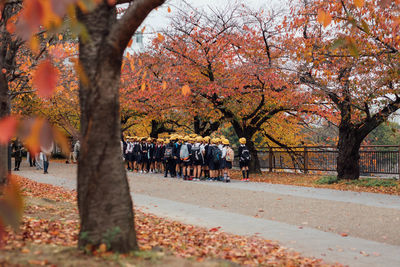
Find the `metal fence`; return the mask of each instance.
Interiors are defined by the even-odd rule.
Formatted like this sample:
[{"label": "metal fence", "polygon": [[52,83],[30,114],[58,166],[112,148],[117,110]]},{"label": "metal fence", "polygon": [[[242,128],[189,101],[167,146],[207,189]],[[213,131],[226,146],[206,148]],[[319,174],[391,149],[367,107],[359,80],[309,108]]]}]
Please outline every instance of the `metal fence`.
[{"label": "metal fence", "polygon": [[[262,169],[268,169],[269,171],[286,169],[289,170],[299,170],[304,172],[313,171],[336,171],[337,160],[338,152],[337,147],[329,146],[306,146],[304,147],[292,147],[284,148],[280,147],[258,148],[258,155]],[[362,175],[377,174],[400,174],[399,164],[400,156],[400,146],[362,146],[360,150],[360,172]]]}]

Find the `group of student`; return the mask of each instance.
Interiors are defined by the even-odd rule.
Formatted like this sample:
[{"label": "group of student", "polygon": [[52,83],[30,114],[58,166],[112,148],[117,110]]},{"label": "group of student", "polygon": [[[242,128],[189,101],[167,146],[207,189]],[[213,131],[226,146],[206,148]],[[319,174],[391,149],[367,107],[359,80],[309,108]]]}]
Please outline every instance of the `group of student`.
[{"label": "group of student", "polygon": [[[219,138],[202,137],[195,135],[191,135],[183,136],[174,134],[165,139],[157,138],[159,139],[131,136],[126,137],[126,140],[121,140],[121,146],[123,158],[126,162],[128,171],[142,173],[163,173],[165,177],[175,177],[193,181],[206,180],[230,182],[230,174],[235,156],[235,154],[230,144],[229,140],[223,137]],[[245,138],[239,138],[240,145],[238,151],[239,162],[243,177],[241,181],[249,181],[249,173],[250,153],[247,147]]]}]

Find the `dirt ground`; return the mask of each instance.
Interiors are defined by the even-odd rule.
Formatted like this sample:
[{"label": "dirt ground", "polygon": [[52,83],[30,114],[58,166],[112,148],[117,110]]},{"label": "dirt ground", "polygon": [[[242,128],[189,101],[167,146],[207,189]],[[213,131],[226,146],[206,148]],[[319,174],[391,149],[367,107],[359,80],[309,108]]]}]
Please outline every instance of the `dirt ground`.
[{"label": "dirt ground", "polygon": [[[66,246],[57,244],[56,239],[53,239],[55,244],[39,244],[34,241],[21,242],[6,246],[0,252],[0,266],[65,266],[69,267],[76,266],[97,266],[101,267],[122,266],[175,266],[179,267],[202,266],[210,267],[229,266],[239,266],[237,264],[223,260],[206,260],[202,262],[197,262],[193,260],[177,257],[159,248],[148,251],[135,252],[129,255],[119,255],[106,252],[100,253],[96,256],[86,254],[76,248],[76,242],[73,241]],[[76,208],[74,204],[66,202],[60,202],[45,198],[25,197],[26,220],[45,220],[49,222],[65,222],[78,221],[78,214],[73,212]],[[50,228],[45,226],[45,231]],[[37,235],[39,231],[35,231]]]}]

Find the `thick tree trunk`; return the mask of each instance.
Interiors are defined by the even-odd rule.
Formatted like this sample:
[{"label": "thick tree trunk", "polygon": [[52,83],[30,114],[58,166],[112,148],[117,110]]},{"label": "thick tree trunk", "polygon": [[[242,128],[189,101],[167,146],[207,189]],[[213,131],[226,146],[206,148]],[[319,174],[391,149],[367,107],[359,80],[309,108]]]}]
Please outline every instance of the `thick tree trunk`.
[{"label": "thick tree trunk", "polygon": [[78,204],[81,221],[80,237],[78,245],[82,248],[89,244],[97,246],[105,242],[112,251],[126,252],[138,249],[135,232],[133,208],[126,174],[121,157],[120,138],[119,88],[120,72],[122,60],[122,55],[113,54],[115,50],[112,46],[104,41],[111,24],[115,22],[116,16],[115,8],[101,4],[92,12],[83,14],[78,12],[79,19],[85,26],[89,33],[90,41],[80,41],[79,50],[79,58],[85,72],[89,79],[89,85],[80,84],[81,130],[81,150],[78,168]]},{"label": "thick tree trunk", "polygon": [[[8,115],[9,115],[9,105],[10,105],[9,101],[10,101],[8,93],[8,83],[4,74],[0,72],[0,119]],[[6,183],[8,174],[8,149],[7,145],[1,145],[0,143],[0,185],[2,185]]]},{"label": "thick tree trunk", "polygon": [[261,173],[261,168],[257,150],[253,142],[251,139],[247,139],[247,146],[249,149],[251,155],[251,159],[249,167],[250,172],[253,173]]},{"label": "thick tree trunk", "polygon": [[196,115],[193,119],[193,123],[194,131],[196,134],[204,137],[205,136],[210,136],[213,132],[217,131],[220,125],[220,122],[218,121],[212,122],[208,120],[206,121],[202,120],[202,118]]},{"label": "thick tree trunk", "polygon": [[362,137],[361,140],[357,130],[351,127],[340,126],[339,129],[338,155],[337,160],[337,171],[339,179],[352,179],[350,180],[358,179],[360,175],[360,168],[359,161],[360,157],[359,152],[361,143],[363,139]]}]

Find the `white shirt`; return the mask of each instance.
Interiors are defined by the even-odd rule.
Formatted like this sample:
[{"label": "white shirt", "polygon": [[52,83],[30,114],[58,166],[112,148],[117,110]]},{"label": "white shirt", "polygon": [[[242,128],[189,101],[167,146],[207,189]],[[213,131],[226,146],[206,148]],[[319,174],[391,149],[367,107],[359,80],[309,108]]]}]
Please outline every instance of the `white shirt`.
[{"label": "white shirt", "polygon": [[222,149],[222,158],[225,159],[226,158],[227,148],[225,145]]}]

